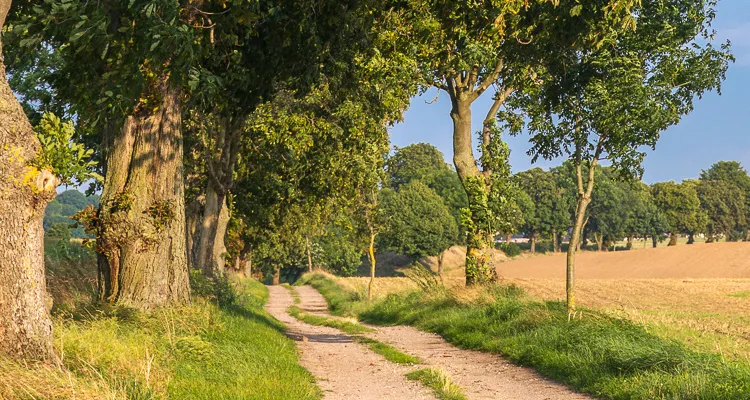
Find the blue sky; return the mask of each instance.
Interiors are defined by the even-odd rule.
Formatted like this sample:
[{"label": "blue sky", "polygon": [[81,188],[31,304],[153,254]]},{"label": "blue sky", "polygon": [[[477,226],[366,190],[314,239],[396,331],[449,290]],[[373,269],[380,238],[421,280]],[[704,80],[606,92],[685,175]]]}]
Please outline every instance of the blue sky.
[{"label": "blue sky", "polygon": [[[644,164],[644,181],[648,183],[660,181],[696,178],[702,170],[719,160],[737,160],[750,170],[750,0],[720,0],[717,9],[717,15],[713,26],[717,32],[717,41],[731,40],[733,53],[738,61],[729,67],[726,80],[723,84],[721,96],[711,92],[696,102],[694,111],[680,122],[663,133],[655,151],[649,151]],[[391,128],[391,141],[393,145],[402,147],[412,143],[425,142],[433,144],[443,152],[448,162],[452,164],[452,123],[449,115],[450,103],[447,93],[440,93],[436,102],[427,104],[434,99],[437,91],[432,90],[420,97],[413,98],[410,108],[405,114],[404,121]],[[527,136],[505,138],[511,149],[511,163],[515,173],[533,167],[526,153],[529,147]],[[481,121],[490,105],[490,95],[486,94],[475,102],[473,123],[475,131],[480,129]],[[560,161],[540,161],[533,166],[547,167],[559,165]]]}]

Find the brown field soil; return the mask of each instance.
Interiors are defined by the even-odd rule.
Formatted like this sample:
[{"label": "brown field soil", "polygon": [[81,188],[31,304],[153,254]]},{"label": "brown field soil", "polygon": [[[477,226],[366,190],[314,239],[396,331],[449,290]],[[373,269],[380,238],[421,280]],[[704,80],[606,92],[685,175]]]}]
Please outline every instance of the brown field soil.
[{"label": "brown field soil", "polygon": [[[579,279],[636,279],[669,278],[681,279],[690,278],[750,278],[750,243],[717,243],[707,244],[697,243],[693,245],[654,248],[635,251],[601,252],[589,251],[577,253],[576,274]],[[519,258],[498,265],[498,273],[503,277],[529,279],[565,279],[565,254],[560,253]]]}]

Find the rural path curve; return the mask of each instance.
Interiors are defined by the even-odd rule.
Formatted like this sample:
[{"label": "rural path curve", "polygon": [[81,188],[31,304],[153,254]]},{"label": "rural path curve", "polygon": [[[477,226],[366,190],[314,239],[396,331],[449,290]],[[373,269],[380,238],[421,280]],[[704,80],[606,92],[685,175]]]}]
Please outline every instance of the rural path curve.
[{"label": "rural path curve", "polygon": [[[565,386],[542,377],[532,369],[517,366],[494,354],[457,348],[438,335],[424,332],[409,326],[367,326],[376,330],[375,333],[364,335],[391,345],[404,352],[418,357],[425,366],[437,367],[447,373],[453,381],[461,387],[469,399],[536,400],[591,399],[591,397],[576,392]],[[301,299],[300,309],[311,314],[330,316],[325,298],[315,289],[310,286],[295,287]]]},{"label": "rural path curve", "polygon": [[362,345],[354,341],[352,337],[336,329],[310,325],[299,321],[287,313],[287,308],[293,304],[293,299],[288,289],[281,286],[268,286],[270,298],[266,305],[267,311],[286,326],[288,336],[297,342],[300,354],[300,363],[313,374],[324,393],[324,398],[328,400],[407,400],[436,399],[430,390],[415,381],[409,381],[404,375],[415,368],[391,363]]}]

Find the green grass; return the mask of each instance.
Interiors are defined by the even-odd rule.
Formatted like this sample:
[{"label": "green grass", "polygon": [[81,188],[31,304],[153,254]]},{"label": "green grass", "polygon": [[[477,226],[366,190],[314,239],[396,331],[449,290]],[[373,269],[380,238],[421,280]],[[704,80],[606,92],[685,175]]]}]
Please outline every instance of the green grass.
[{"label": "green grass", "polygon": [[[492,300],[468,304],[456,297],[455,293],[445,289],[428,292],[415,292],[407,296],[391,296],[369,305],[360,314],[361,320],[378,324],[405,324],[442,335],[446,340],[462,348],[500,353],[516,364],[530,366],[550,378],[597,397],[616,399],[750,399],[750,366],[737,362],[724,362],[719,355],[697,352],[676,341],[664,339],[650,333],[640,325],[590,310],[582,310],[582,316],[569,322],[565,305],[560,302],[538,302],[527,299],[520,288],[513,286],[495,286],[486,289],[486,296]],[[322,294],[344,290],[329,279]],[[340,307],[349,310],[361,308],[362,304]],[[346,294],[337,293],[336,298],[346,298]],[[322,278],[310,279],[319,282]]]},{"label": "green grass", "polygon": [[394,347],[382,342],[362,336],[357,336],[355,340],[368,346],[374,352],[384,357],[388,361],[399,364],[419,364],[420,360],[416,357],[402,352]]},{"label": "green grass", "polygon": [[355,322],[348,321],[312,314],[306,313],[300,310],[296,305],[291,305],[287,311],[291,315],[301,321],[316,326],[324,326],[338,329],[349,334],[355,335],[365,333],[373,332],[373,330]]},{"label": "green grass", "polygon": [[444,373],[442,371],[431,368],[426,368],[407,373],[406,377],[411,380],[419,381],[424,385],[432,389],[439,400],[466,400],[467,398],[459,386],[452,382],[448,376]]},{"label": "green grass", "polygon": [[750,298],[750,291],[744,291],[740,292],[734,293],[727,295],[731,297],[744,298]]},{"label": "green grass", "polygon": [[109,307],[78,301],[87,295],[65,296],[76,300],[75,304],[60,305],[53,316],[56,349],[63,360],[65,371],[40,366],[30,367],[14,363],[0,357],[0,398],[39,399],[220,399],[321,399],[321,393],[310,373],[299,365],[295,343],[283,334],[283,326],[262,309],[269,296],[266,287],[257,281],[245,280],[235,283],[236,300],[231,304],[219,307],[219,301],[197,296],[190,305],[160,309],[149,313],[118,307]]},{"label": "green grass", "polygon": [[327,299],[329,311],[334,315],[340,316],[355,317],[361,312],[367,309],[368,306],[358,294],[344,290],[332,280],[320,274],[310,273],[302,276],[294,285],[299,286],[309,284],[320,292]]},{"label": "green grass", "polygon": [[[219,398],[234,399],[316,399],[321,397],[311,374],[299,365],[294,343],[283,335],[283,326],[264,312],[262,306],[268,298],[267,289],[260,282],[246,280],[244,287],[247,294],[242,305],[219,313],[214,323],[220,328],[214,331],[187,337],[196,339],[195,344],[189,339],[184,346],[176,346],[184,355],[180,361],[174,364],[174,380],[169,383],[167,392],[170,398],[213,399]],[[203,354],[201,342],[207,343],[208,352]]]}]

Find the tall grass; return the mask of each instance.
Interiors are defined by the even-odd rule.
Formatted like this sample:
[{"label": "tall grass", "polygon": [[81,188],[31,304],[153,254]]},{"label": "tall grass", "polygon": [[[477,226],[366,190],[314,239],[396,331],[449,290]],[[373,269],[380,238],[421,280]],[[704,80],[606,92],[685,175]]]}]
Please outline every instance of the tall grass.
[{"label": "tall grass", "polygon": [[[683,344],[650,334],[643,327],[629,321],[586,310],[570,321],[564,304],[560,302],[536,302],[525,297],[522,289],[515,286],[495,286],[487,288],[475,301],[467,302],[460,290],[437,289],[427,292],[415,292],[407,296],[392,295],[368,305],[336,305],[342,310],[360,309],[359,315],[362,320],[378,324],[406,324],[439,334],[458,347],[500,353],[516,364],[530,366],[546,376],[598,397],[616,399],[750,399],[750,365],[726,362],[718,355],[700,353],[687,349]],[[322,285],[321,278],[310,278],[325,296],[340,300],[348,297],[332,280]]]},{"label": "tall grass", "polygon": [[61,357],[64,369],[40,366],[26,366],[0,358],[0,399],[277,399],[319,399],[321,395],[311,374],[299,365],[295,344],[283,334],[283,326],[262,309],[269,293],[263,284],[251,280],[234,282],[232,295],[227,294],[225,284],[216,284],[214,295],[197,297],[190,305],[160,309],[148,314],[122,307],[107,307],[84,301],[65,303],[65,298],[86,298],[86,294],[66,295],[60,302],[53,317],[56,350]]}]

